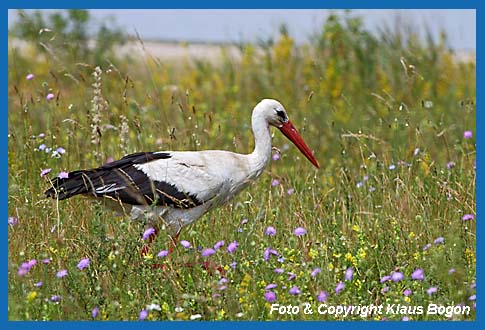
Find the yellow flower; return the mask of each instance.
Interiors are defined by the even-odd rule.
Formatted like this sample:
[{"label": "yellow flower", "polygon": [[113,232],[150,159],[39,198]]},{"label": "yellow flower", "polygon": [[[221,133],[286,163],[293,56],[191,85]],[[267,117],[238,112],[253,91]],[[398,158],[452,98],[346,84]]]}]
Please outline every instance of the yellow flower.
[{"label": "yellow flower", "polygon": [[360,232],[360,227],[356,224],[355,223],[352,227],[352,230],[356,232]]},{"label": "yellow flower", "polygon": [[411,231],[408,236],[409,239],[411,239],[415,238],[415,233],[412,231]]},{"label": "yellow flower", "polygon": [[403,299],[408,303],[411,302],[411,298],[407,296]]},{"label": "yellow flower", "polygon": [[27,302],[32,302],[37,296],[38,295],[36,291],[31,291],[27,296]]},{"label": "yellow flower", "polygon": [[312,259],[318,257],[318,251],[315,249],[311,248],[308,254]]}]

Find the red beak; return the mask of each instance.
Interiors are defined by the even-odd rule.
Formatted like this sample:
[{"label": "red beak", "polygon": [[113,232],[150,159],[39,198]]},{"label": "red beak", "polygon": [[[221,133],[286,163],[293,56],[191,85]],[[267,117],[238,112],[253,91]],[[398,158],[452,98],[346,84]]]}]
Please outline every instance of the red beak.
[{"label": "red beak", "polygon": [[315,167],[319,168],[319,164],[308,147],[291,122],[288,121],[279,128],[282,133],[291,141],[295,144],[295,145],[303,154]]}]

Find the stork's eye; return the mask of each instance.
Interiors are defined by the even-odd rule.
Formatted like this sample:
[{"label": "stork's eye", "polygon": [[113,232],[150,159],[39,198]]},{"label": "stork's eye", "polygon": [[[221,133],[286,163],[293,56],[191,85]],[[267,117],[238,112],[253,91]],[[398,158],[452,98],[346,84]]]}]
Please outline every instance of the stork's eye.
[{"label": "stork's eye", "polygon": [[274,108],[275,111],[278,117],[284,122],[288,121],[288,119],[284,111],[282,110],[276,109],[278,108]]}]

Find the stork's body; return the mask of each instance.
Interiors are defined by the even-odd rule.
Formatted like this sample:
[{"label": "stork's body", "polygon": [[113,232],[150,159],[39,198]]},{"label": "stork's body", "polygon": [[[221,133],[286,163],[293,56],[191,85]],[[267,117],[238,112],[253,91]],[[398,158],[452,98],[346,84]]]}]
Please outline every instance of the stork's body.
[{"label": "stork's body", "polygon": [[264,99],[254,109],[252,115],[252,128],[255,139],[255,150],[249,154],[239,154],[227,151],[213,150],[195,152],[191,151],[181,152],[170,151],[156,152],[145,152],[133,154],[95,169],[70,172],[67,178],[54,178],[53,187],[46,191],[46,195],[54,198],[65,199],[79,194],[83,194],[101,198],[108,198],[118,204],[135,219],[142,219],[154,221],[162,220],[171,235],[177,235],[183,227],[195,221],[211,209],[224,204],[262,174],[271,157],[271,144],[270,125],[278,127],[317,168],[318,164],[313,155],[289,120],[282,105],[274,100]]}]

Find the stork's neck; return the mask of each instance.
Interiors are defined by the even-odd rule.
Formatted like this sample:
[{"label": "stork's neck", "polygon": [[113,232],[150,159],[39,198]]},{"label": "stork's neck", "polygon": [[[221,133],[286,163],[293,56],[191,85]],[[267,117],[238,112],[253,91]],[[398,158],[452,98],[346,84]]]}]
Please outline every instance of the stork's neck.
[{"label": "stork's neck", "polygon": [[271,157],[271,152],[272,148],[270,130],[269,125],[264,117],[262,112],[255,110],[252,115],[252,129],[254,137],[255,143],[255,147],[253,152],[248,155],[250,160],[251,176],[255,178],[260,176],[262,172],[269,162]]}]

